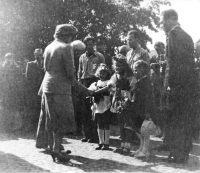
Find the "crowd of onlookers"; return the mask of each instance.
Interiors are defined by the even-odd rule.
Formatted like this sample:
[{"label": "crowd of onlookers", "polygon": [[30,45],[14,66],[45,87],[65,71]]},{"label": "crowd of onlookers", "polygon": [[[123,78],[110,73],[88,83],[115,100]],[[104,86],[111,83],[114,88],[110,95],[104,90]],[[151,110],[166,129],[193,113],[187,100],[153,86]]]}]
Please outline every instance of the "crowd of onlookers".
[{"label": "crowd of onlookers", "polygon": [[15,55],[11,53],[7,53],[4,58],[5,59],[2,65],[1,63],[0,72],[1,79],[0,83],[1,109],[1,123],[5,130],[16,130],[22,128],[26,131],[33,131],[37,126],[40,110],[41,99],[37,94],[42,81],[44,76],[43,64],[43,51],[40,49],[36,49],[34,53],[35,61],[28,62],[26,59],[23,63],[15,62]]},{"label": "crowd of onlookers", "polygon": [[[120,128],[121,147],[114,151],[118,153],[129,154],[131,151],[131,144],[140,142],[140,146],[138,150],[130,154],[136,157],[149,157],[148,147],[151,133],[147,131],[141,132],[145,121],[153,121],[157,126],[161,132],[157,136],[163,138],[163,149],[170,150],[170,158],[181,159],[177,161],[183,161],[187,160],[187,151],[185,156],[176,156],[171,148],[172,146],[169,132],[174,126],[169,126],[174,116],[174,103],[178,97],[184,100],[181,104],[185,104],[184,98],[177,94],[178,90],[185,91],[180,94],[190,93],[186,88],[179,84],[184,81],[177,81],[181,78],[179,71],[174,74],[168,74],[170,69],[174,68],[172,62],[166,57],[175,56],[175,50],[171,56],[169,47],[172,46],[171,42],[167,42],[167,48],[163,42],[156,42],[154,46],[155,50],[149,52],[141,47],[141,38],[136,30],[129,31],[126,38],[127,44],[120,46],[112,57],[106,52],[105,38],[88,36],[81,40],[72,41],[76,31],[71,25],[58,25],[54,36],[55,40],[47,46],[44,53],[42,49],[35,49],[34,54],[35,59],[34,61],[17,64],[12,53],[5,54],[5,60],[1,66],[0,71],[1,80],[0,85],[1,106],[4,125],[8,130],[20,128],[31,131],[36,130],[38,125],[36,147],[41,148],[51,148],[53,160],[57,159],[64,160],[59,154],[62,149],[61,141],[64,134],[75,131],[77,135],[85,135],[81,142],[92,142],[99,144],[96,150],[109,150],[110,125],[118,125]],[[199,74],[200,66],[200,43],[195,43],[192,55],[194,60],[194,65],[193,69]],[[176,18],[177,14],[173,10],[164,13],[164,20],[172,20],[172,26],[169,31],[165,25],[167,32],[179,27]],[[183,65],[186,79],[188,77],[186,72],[190,73],[189,69],[180,59],[179,66],[175,66],[180,72]],[[179,75],[180,77],[173,81],[170,76],[166,95],[165,81],[166,75]],[[183,48],[189,52],[194,43],[189,44],[191,39],[187,36],[187,47]],[[183,114],[183,122],[178,117],[178,122],[184,123],[187,118],[185,111],[177,114]],[[193,137],[198,137],[198,130],[192,132]],[[67,120],[63,117],[67,113]],[[75,118],[75,125],[71,119]],[[21,123],[16,125],[20,118]],[[182,47],[181,50],[176,50],[184,52]],[[191,57],[191,53],[186,55]],[[183,110],[181,108],[175,111]],[[180,104],[176,104],[177,108]],[[63,124],[66,120],[67,124]],[[48,128],[48,132],[44,131]]]}]

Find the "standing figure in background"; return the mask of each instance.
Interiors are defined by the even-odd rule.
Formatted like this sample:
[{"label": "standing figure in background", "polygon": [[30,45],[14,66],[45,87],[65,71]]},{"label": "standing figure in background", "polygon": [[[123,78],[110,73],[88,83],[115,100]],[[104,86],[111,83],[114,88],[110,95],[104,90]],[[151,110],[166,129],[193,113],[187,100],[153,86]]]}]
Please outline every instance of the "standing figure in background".
[{"label": "standing figure in background", "polygon": [[107,42],[106,38],[99,36],[98,38],[97,36],[96,44],[96,48],[97,52],[99,52],[103,55],[105,59],[105,63],[110,70],[112,70],[112,59],[110,55],[106,53],[106,40]]},{"label": "standing figure in background", "polygon": [[149,53],[150,59],[150,63],[159,63],[165,61],[165,46],[163,42],[156,42],[154,45],[154,49],[156,50],[154,50]]},{"label": "standing figure in background", "polygon": [[[76,86],[72,86],[72,98],[73,102],[74,110],[76,125],[76,135],[82,135],[82,115],[84,111],[83,106],[81,100],[81,94],[83,94],[76,90]],[[79,63],[79,59],[80,57],[85,51],[86,46],[85,45],[82,41],[78,40],[76,40],[71,43],[71,44],[73,48],[74,52],[74,57],[75,73],[75,77],[77,81],[77,75]]]},{"label": "standing figure in background", "polygon": [[[126,40],[127,40],[127,43],[130,48],[126,56],[127,62],[130,67],[132,70],[133,72],[133,66],[136,61],[141,60],[145,61],[149,66],[150,62],[150,58],[148,52],[141,47],[141,39],[139,34],[138,31],[134,30],[132,30],[128,32]],[[137,79],[133,76],[129,79],[131,87],[135,87],[134,86],[137,81]]]},{"label": "standing figure in background", "polygon": [[[21,118],[19,114],[19,112],[21,104],[21,100],[20,98],[22,94],[20,91],[21,91],[21,85],[20,87],[21,82],[22,74],[21,76],[20,70],[16,62],[15,63],[15,58],[14,54],[10,53],[7,53],[5,56],[5,60],[2,66],[1,74],[2,74],[1,82],[2,86],[1,85],[2,98],[2,102],[3,114],[5,122],[2,124],[5,126],[6,130],[11,130],[19,128],[19,127],[16,126],[21,126]],[[20,124],[17,123],[19,122]]]},{"label": "standing figure in background", "polygon": [[197,89],[197,74],[195,69],[194,52],[194,45],[192,39],[180,26],[178,22],[178,15],[176,11],[172,9],[168,9],[170,10],[163,11],[161,15],[161,22],[163,29],[167,35],[166,58],[167,63],[166,67],[165,82],[164,84],[167,97],[167,102],[168,114],[167,112],[168,120],[168,128],[166,131],[167,144],[169,148],[170,153],[168,158],[170,162],[171,161],[178,163],[183,163],[188,161],[189,157],[189,153],[192,148],[193,135],[195,127],[196,122],[197,106],[197,100],[199,99]]},{"label": "standing figure in background", "polygon": [[119,54],[121,54],[126,57],[127,53],[129,52],[130,48],[128,45],[123,45],[118,48]]},{"label": "standing figure in background", "polygon": [[[97,69],[101,63],[105,63],[105,59],[103,55],[95,50],[94,47],[94,38],[89,36],[87,36],[84,40],[84,42],[86,46],[86,52],[80,56],[79,60],[78,79],[84,86],[88,88],[92,83],[97,81],[97,77],[95,75]],[[84,112],[83,113],[82,119],[83,125],[83,129],[85,137],[82,140],[82,142],[98,142],[98,137],[96,123],[92,119],[91,103],[89,98],[85,98],[87,97],[84,95],[82,95],[82,104]]]},{"label": "standing figure in background", "polygon": [[26,98],[26,106],[27,116],[29,117],[25,117],[26,122],[27,120],[26,128],[29,128],[25,130],[36,130],[38,121],[39,119],[40,110],[41,106],[40,107],[41,101],[41,97],[38,96],[38,92],[44,76],[43,61],[43,51],[41,48],[37,48],[34,52],[34,56],[35,60],[33,61],[28,62],[26,66],[26,71],[25,75],[27,79],[26,82],[26,87],[27,85],[25,100]]}]

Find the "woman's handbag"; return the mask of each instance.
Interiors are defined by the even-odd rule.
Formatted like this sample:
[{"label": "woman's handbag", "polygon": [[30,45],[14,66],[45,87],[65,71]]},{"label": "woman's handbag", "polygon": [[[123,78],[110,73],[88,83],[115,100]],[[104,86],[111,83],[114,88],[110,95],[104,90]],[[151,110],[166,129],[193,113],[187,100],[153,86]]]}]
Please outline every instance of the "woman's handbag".
[{"label": "woman's handbag", "polygon": [[157,128],[155,124],[151,119],[147,120],[145,119],[142,124],[141,129],[141,134],[142,136],[146,136],[155,135],[156,129]]}]

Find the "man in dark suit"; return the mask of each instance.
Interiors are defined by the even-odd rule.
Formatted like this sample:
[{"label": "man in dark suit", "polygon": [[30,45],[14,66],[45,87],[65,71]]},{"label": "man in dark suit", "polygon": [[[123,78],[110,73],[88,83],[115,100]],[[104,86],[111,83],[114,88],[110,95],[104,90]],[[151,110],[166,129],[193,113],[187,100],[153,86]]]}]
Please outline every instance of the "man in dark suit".
[{"label": "man in dark suit", "polygon": [[195,70],[194,51],[194,45],[192,39],[180,26],[178,22],[178,13],[174,10],[170,9],[163,12],[161,16],[161,24],[167,36],[166,57],[167,62],[166,67],[165,82],[164,82],[167,99],[166,105],[168,110],[167,114],[168,120],[168,127],[166,130],[166,142],[169,148],[170,155],[168,159],[177,163],[181,163],[186,162],[189,158],[189,153],[192,148],[192,143],[194,130],[194,126],[196,121],[197,99],[197,75]]},{"label": "man in dark suit", "polygon": [[[25,76],[26,76],[27,79],[26,100],[27,105],[26,105],[28,116],[29,125],[27,125],[27,127],[32,129],[27,129],[27,130],[31,130],[36,129],[39,117],[40,111],[40,105],[41,101],[39,95],[38,97],[38,92],[44,76],[43,63],[43,50],[39,48],[37,49],[35,49],[34,54],[35,60],[27,63]],[[30,125],[31,127],[28,126]]]}]

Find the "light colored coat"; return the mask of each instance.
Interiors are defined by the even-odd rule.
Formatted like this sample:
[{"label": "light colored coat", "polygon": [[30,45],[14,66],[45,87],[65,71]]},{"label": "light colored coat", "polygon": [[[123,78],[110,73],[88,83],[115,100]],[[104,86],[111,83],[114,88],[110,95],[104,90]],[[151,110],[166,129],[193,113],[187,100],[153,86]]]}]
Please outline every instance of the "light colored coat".
[{"label": "light colored coat", "polygon": [[74,71],[75,69],[74,64],[74,60],[73,49],[71,45],[67,44],[62,41],[58,39],[55,39],[51,44],[46,47],[44,54],[44,64],[45,76],[42,85],[42,92],[45,93],[66,94],[70,94],[71,96],[71,86],[72,82],[74,79]]}]

